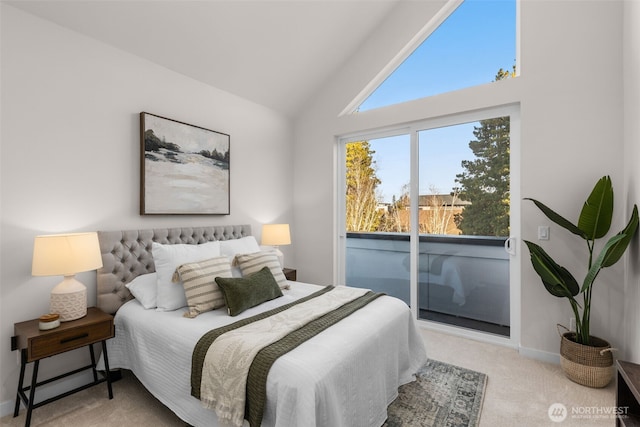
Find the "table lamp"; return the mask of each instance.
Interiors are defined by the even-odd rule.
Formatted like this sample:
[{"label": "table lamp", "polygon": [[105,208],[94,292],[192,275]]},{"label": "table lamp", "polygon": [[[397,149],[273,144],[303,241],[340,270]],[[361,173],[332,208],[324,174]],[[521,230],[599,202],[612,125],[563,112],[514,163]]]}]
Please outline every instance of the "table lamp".
[{"label": "table lamp", "polygon": [[78,281],[75,277],[76,273],[92,270],[102,267],[102,261],[97,234],[94,232],[35,236],[32,269],[32,276],[51,276],[60,275],[64,276],[64,280],[52,289],[50,301],[50,312],[59,314],[61,322],[74,320],[85,316],[87,312],[87,294],[85,285]]},{"label": "table lamp", "polygon": [[273,246],[274,249],[282,267],[284,267],[284,254],[277,248],[281,245],[287,245],[291,244],[290,231],[289,224],[264,224],[262,228],[262,235],[261,244],[267,246]]}]

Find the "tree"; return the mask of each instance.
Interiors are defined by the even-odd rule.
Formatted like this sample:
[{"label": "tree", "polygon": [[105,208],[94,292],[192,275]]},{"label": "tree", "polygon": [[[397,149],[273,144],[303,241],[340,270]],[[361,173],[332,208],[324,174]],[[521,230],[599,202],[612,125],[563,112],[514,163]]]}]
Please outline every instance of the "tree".
[{"label": "tree", "polygon": [[[427,196],[428,204],[428,209],[420,212],[419,225],[421,234],[440,234],[438,235],[454,234],[453,227],[455,220],[455,207],[458,200],[458,189],[454,188],[450,195],[452,199],[447,203],[434,186],[430,186],[429,190],[431,194]],[[423,211],[426,215],[422,215]]]},{"label": "tree", "polygon": [[376,189],[381,182],[376,175],[376,164],[373,158],[374,150],[372,150],[368,141],[346,143],[346,230],[352,232],[360,231],[365,232],[377,231],[381,218],[381,213],[377,208]]},{"label": "tree", "polygon": [[409,207],[410,203],[409,196],[409,184],[404,184],[401,190],[401,194],[399,198],[393,195],[391,204],[387,207],[386,211],[382,215],[378,231],[385,232],[409,232]]},{"label": "tree", "polygon": [[175,152],[180,153],[182,152],[179,145],[171,142],[167,142],[164,137],[160,140],[154,133],[153,129],[149,129],[144,132],[145,144],[145,151],[149,151],[158,152],[162,149],[164,149]]},{"label": "tree", "polygon": [[[455,217],[458,228],[466,235],[509,236],[510,186],[510,139],[509,135],[510,127],[510,117],[501,117],[480,121],[480,127],[474,127],[473,133],[476,139],[469,142],[469,146],[477,159],[462,161],[462,166],[465,170],[456,176],[456,181],[460,186],[459,198],[472,203],[464,209],[462,214]],[[513,73],[500,69],[496,76],[496,81],[511,77]]]}]

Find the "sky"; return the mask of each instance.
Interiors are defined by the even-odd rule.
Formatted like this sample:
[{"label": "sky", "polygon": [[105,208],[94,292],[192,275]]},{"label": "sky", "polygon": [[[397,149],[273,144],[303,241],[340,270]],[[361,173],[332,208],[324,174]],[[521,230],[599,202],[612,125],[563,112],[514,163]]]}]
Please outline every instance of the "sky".
[{"label": "sky", "polygon": [[[363,111],[494,81],[499,69],[511,70],[515,63],[516,52],[515,47],[515,0],[465,0],[422,44],[418,49],[393,72],[361,105],[359,110]],[[455,184],[455,175],[463,171],[460,160],[473,160],[473,154],[468,147],[469,141],[475,139],[472,132],[477,122],[420,132],[419,136],[420,166],[420,194],[430,194],[432,187],[442,193],[449,193]],[[409,184],[409,135],[370,141],[377,165],[377,176],[383,182],[379,187],[383,201],[390,203],[393,195],[400,196],[403,185]]]}]

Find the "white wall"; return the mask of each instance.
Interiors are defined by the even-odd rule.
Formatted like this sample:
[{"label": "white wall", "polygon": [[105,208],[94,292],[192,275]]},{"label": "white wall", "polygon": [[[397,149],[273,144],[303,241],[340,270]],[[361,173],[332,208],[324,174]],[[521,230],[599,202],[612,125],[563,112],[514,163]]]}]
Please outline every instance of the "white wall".
[{"label": "white wall", "polygon": [[[493,105],[519,103],[521,110],[521,195],[542,200],[569,218],[576,220],[584,200],[599,177],[610,173],[617,193],[614,230],[622,229],[626,217],[624,192],[622,115],[622,3],[617,1],[538,1],[522,0],[521,5],[521,76],[517,78],[350,116],[338,118],[338,114],[395,53],[420,29],[431,12],[427,5],[411,2],[405,5],[380,26],[379,31],[316,97],[295,122],[295,228],[299,230],[297,261],[301,279],[319,283],[332,282],[335,278],[335,227],[336,215],[334,190],[336,135],[478,109]],[[568,302],[549,296],[530,265],[526,248],[522,245],[518,252],[522,258],[521,289],[521,345],[532,354],[558,353],[560,347],[555,323],[567,324],[571,313]],[[592,312],[592,332],[610,340],[614,346],[624,348],[622,332],[624,289],[622,264],[600,274],[594,293]],[[586,245],[575,237],[552,225],[549,252],[563,258],[563,264],[581,278],[586,272]],[[535,240],[537,226],[550,222],[528,203],[513,199],[512,203],[522,203],[522,235],[518,239]]]},{"label": "white wall", "polygon": [[[623,159],[621,63],[622,59],[622,3],[609,1],[583,2],[540,2],[526,1],[522,9],[522,55],[523,77],[522,110],[522,195],[542,199],[568,218],[576,220],[584,201],[598,178],[607,174],[611,175],[616,193],[613,233],[623,228],[628,214],[625,209]],[[550,297],[543,288],[529,264],[525,262],[522,278],[522,345],[529,348],[558,353],[558,337],[554,332],[556,323],[567,324],[571,315],[567,301]],[[621,263],[601,273],[594,287],[591,321],[591,333],[609,340],[615,348],[623,348],[622,331],[622,316],[624,296],[623,267]],[[550,252],[563,260],[564,264],[581,282],[585,275],[588,256],[585,242],[554,225],[551,229]],[[523,205],[523,238],[535,239],[537,225],[548,222],[529,202]]]},{"label": "white wall", "polygon": [[[628,210],[635,204],[639,204],[640,200],[640,154],[640,106],[640,51],[640,3],[633,1],[626,1],[624,5],[623,40],[623,58],[624,110],[625,174],[627,186],[624,198]],[[640,249],[637,239],[632,245],[627,263],[625,287],[624,336],[625,352],[619,356],[640,364],[640,311],[638,307],[640,303]]]},{"label": "white wall", "polygon": [[[49,291],[62,278],[30,277],[33,237],[38,234],[87,230],[133,229],[168,226],[252,224],[254,233],[259,236],[262,222],[292,222],[291,124],[287,119],[271,110],[203,84],[20,11],[3,3],[1,7],[2,28],[1,107],[1,216],[0,335],[0,400],[3,415],[14,397],[19,373],[15,354],[8,349],[14,323],[38,317],[48,311]],[[142,216],[138,214],[139,196],[139,117],[141,110],[226,133],[231,134],[231,216]],[[86,349],[45,360],[41,366],[41,378],[50,377],[88,357]],[[83,273],[78,276],[88,287],[90,305],[95,305],[95,273]],[[282,248],[286,258],[295,266],[292,246]]]}]

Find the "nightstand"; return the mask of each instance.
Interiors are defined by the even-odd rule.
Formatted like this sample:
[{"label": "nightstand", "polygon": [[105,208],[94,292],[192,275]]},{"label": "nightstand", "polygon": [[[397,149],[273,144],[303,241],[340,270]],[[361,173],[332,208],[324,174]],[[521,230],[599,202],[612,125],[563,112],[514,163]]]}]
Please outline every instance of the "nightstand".
[{"label": "nightstand", "polygon": [[640,365],[624,361],[617,360],[617,382],[616,407],[619,411],[616,415],[616,426],[636,426],[640,425],[640,394],[639,390],[640,382]]},{"label": "nightstand", "polygon": [[287,268],[283,268],[283,272],[287,280],[296,281],[297,279],[297,270],[295,269]]},{"label": "nightstand", "polygon": [[[76,320],[61,323],[57,328],[43,331],[39,330],[39,319],[14,324],[14,335],[11,339],[11,350],[21,350],[21,367],[14,413],[14,417],[18,416],[21,399],[27,408],[25,426],[30,426],[32,410],[77,392],[106,381],[108,389],[109,399],[113,399],[113,394],[109,369],[106,344],[106,340],[114,336],[113,316],[105,313],[95,307],[88,307],[86,316]],[[39,363],[41,359],[86,346],[90,349],[91,364],[37,383]],[[34,403],[35,391],[38,387],[58,380],[91,368],[93,372],[93,382],[35,404]],[[96,368],[96,362],[93,344],[101,341],[106,373],[104,378],[99,378]],[[23,387],[26,364],[34,361],[31,386]],[[24,393],[29,391],[29,397]]]}]

